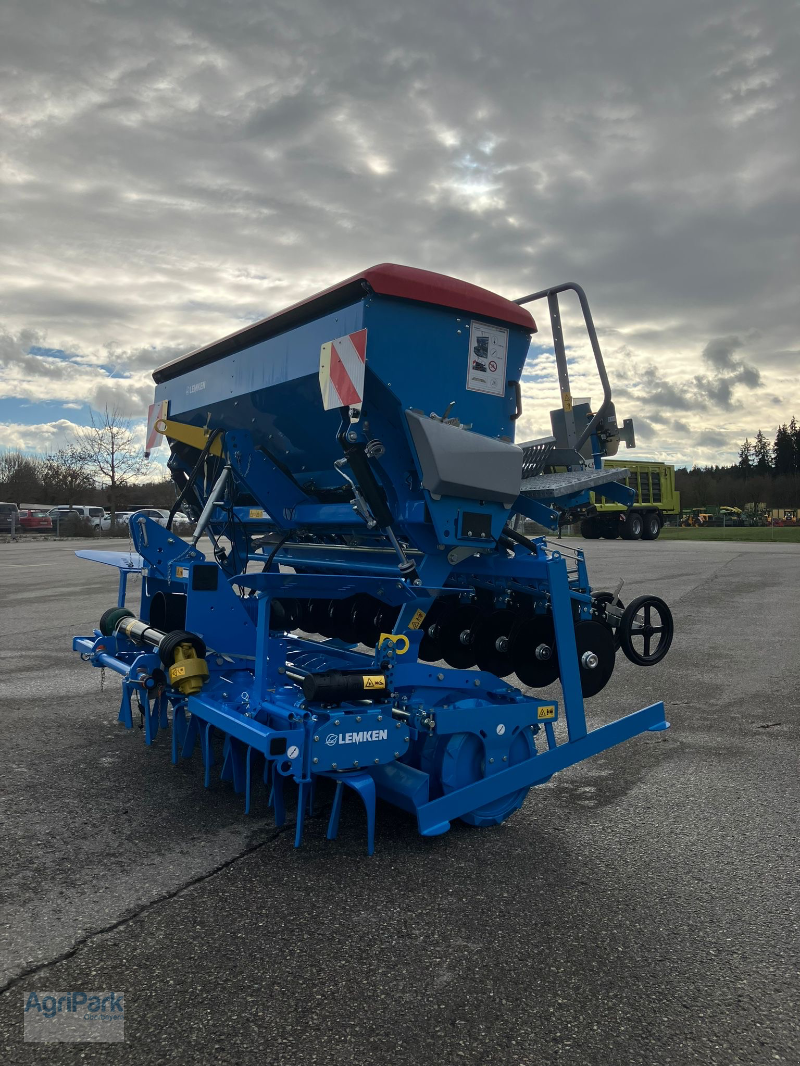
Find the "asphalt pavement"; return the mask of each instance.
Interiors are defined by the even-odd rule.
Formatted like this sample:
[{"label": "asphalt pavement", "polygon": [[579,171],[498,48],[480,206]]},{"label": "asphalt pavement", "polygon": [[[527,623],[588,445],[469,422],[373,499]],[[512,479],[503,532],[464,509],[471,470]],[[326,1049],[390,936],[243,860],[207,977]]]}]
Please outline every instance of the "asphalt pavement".
[{"label": "asphalt pavement", "polygon": [[[302,850],[294,851],[292,826],[276,831],[261,791],[249,817],[228,783],[205,790],[197,763],[171,767],[168,736],[147,750],[141,733],[116,724],[120,685],[70,652],[72,634],[89,633],[116,596],[116,571],[74,559],[77,543],[0,544],[0,723],[3,761],[0,944],[0,1057],[3,1063],[342,1063],[547,1065],[800,1063],[798,872],[800,669],[800,545],[568,541],[585,549],[593,586],[607,589],[624,576],[623,600],[651,591],[672,605],[677,632],[670,656],[653,669],[637,669],[620,655],[608,688],[586,704],[590,727],[664,698],[671,730],[642,736],[558,775],[532,791],[522,809],[501,827],[483,830],[456,825],[442,838],[422,839],[409,815],[379,807],[375,856],[367,858],[362,811],[346,799],[338,841],[324,839],[331,793],[323,789]],[[125,1042],[118,1044],[25,1044],[22,1033],[22,994],[30,990],[115,989],[126,993]]]}]

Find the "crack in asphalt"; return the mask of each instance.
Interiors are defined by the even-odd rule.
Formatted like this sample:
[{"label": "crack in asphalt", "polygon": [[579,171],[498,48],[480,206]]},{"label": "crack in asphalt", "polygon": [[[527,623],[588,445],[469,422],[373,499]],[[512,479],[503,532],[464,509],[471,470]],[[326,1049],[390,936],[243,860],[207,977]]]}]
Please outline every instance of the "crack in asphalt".
[{"label": "crack in asphalt", "polygon": [[171,900],[197,885],[201,884],[272,843],[286,832],[293,829],[293,825],[285,825],[275,829],[271,836],[250,846],[209,870],[182,883],[173,889],[155,898],[128,912],[118,919],[98,929],[91,930],[80,936],[70,948],[51,958],[27,967],[0,985],[0,994],[4,994],[12,990],[22,981],[50,967],[73,957],[91,941],[108,934],[128,924],[162,904]]}]

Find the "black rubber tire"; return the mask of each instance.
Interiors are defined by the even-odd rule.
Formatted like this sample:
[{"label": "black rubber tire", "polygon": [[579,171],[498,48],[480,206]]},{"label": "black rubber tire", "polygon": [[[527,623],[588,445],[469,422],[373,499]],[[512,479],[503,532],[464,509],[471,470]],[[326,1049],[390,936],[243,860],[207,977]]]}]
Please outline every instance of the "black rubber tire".
[{"label": "black rubber tire", "polygon": [[651,541],[658,538],[661,530],[661,522],[658,513],[653,512],[644,516],[644,524],[642,532],[642,539]]},{"label": "black rubber tire", "polygon": [[98,627],[104,636],[111,636],[120,620],[125,617],[134,617],[134,613],[128,609],[123,607],[113,607],[104,611],[100,618]]},{"label": "black rubber tire", "polygon": [[642,515],[634,511],[629,513],[625,521],[622,525],[621,534],[622,538],[626,540],[638,540],[642,538],[644,524]]},{"label": "black rubber tire", "polygon": [[599,539],[601,535],[601,531],[597,521],[593,518],[588,518],[581,521],[580,526],[581,535],[586,539]]},{"label": "black rubber tire", "polygon": [[163,664],[168,668],[173,665],[175,649],[182,643],[189,643],[199,658],[204,658],[206,654],[206,646],[203,640],[195,634],[181,630],[175,630],[166,636],[159,646],[159,655]]}]

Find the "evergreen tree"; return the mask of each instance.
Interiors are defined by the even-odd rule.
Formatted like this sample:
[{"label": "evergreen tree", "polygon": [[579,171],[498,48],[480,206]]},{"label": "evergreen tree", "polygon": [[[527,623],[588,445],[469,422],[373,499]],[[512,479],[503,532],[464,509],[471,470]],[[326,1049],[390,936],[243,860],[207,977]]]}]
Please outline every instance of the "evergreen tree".
[{"label": "evergreen tree", "polygon": [[739,456],[738,467],[743,477],[746,478],[751,474],[753,469],[752,448],[749,438],[746,438],[739,451]]},{"label": "evergreen tree", "polygon": [[785,424],[778,427],[773,449],[774,459],[774,472],[776,476],[792,474],[795,468],[794,442],[788,428]]},{"label": "evergreen tree", "polygon": [[756,435],[753,447],[753,455],[755,462],[755,471],[760,474],[770,473],[772,469],[770,445],[760,429],[759,429]]},{"label": "evergreen tree", "polygon": [[788,428],[792,441],[794,465],[793,470],[794,473],[800,473],[800,428],[795,417],[793,415]]}]

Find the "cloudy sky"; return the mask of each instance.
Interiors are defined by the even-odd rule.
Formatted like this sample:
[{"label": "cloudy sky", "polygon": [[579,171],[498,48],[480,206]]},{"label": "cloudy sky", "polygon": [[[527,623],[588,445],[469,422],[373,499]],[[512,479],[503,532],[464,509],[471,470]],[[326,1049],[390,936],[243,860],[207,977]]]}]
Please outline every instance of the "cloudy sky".
[{"label": "cloudy sky", "polygon": [[[584,284],[595,314],[620,416],[634,416],[641,455],[699,463],[731,460],[744,437],[800,414],[798,297],[800,234],[800,8],[794,0],[405,0],[5,0],[0,15],[0,445],[50,449],[106,403],[140,419],[152,397],[151,369],[170,358],[272,312],[375,262],[393,261],[452,274],[514,298],[566,279]],[[523,438],[549,432],[548,410],[559,403],[545,320],[529,359]],[[600,395],[576,320],[566,317],[577,395]]]}]

